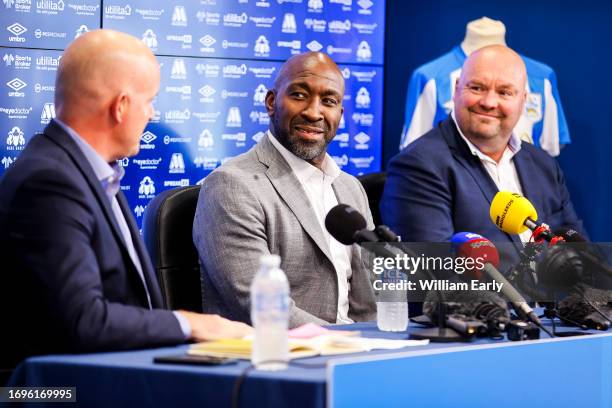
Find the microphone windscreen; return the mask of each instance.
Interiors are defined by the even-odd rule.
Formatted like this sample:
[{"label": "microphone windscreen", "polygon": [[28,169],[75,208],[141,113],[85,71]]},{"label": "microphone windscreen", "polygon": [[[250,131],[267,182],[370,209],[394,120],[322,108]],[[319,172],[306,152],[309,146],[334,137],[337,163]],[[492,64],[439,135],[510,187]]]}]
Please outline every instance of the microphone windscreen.
[{"label": "microphone windscreen", "polygon": [[461,246],[470,240],[480,238],[485,238],[479,234],[468,232],[458,232],[452,236],[450,241],[452,245],[452,250],[455,255]]},{"label": "microphone windscreen", "polygon": [[[457,257],[477,259],[479,257],[483,264],[489,263],[496,268],[499,266],[499,260],[500,262],[499,254],[494,244],[486,238],[475,238],[461,245],[458,249],[456,255]],[[482,269],[475,268],[474,269],[466,271],[465,278],[470,279],[476,279],[480,280],[483,275]]]},{"label": "microphone windscreen", "polygon": [[577,243],[582,243],[589,242],[582,235],[573,229],[565,227],[563,227],[554,231],[554,235],[562,237],[566,242]]},{"label": "microphone windscreen", "polygon": [[495,225],[504,232],[511,234],[520,234],[528,229],[524,222],[529,218],[534,221],[538,219],[537,212],[531,202],[524,197],[518,194],[505,191],[500,191],[494,197],[491,203],[490,210],[490,218]]},{"label": "microphone windscreen", "polygon": [[329,233],[338,241],[343,244],[348,245],[355,243],[355,233],[362,230],[367,227],[366,219],[356,210],[350,206],[345,204],[338,204],[329,211],[325,219],[325,226]]}]

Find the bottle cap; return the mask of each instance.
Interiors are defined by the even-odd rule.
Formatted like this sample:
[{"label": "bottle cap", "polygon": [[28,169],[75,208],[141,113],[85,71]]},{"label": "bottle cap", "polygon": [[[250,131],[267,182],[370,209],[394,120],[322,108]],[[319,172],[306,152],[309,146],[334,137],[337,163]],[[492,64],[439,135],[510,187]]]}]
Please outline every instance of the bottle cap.
[{"label": "bottle cap", "polygon": [[281,259],[279,255],[274,254],[270,254],[268,255],[262,255],[260,258],[260,265],[263,266],[271,268],[278,268],[280,267]]}]

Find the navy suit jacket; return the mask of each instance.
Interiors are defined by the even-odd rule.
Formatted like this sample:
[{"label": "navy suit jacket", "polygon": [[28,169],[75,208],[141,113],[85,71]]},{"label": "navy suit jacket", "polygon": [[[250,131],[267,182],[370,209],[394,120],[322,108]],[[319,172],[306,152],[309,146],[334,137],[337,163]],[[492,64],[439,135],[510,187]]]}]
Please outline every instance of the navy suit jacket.
[{"label": "navy suit jacket", "polygon": [[112,211],[110,201],[90,165],[74,141],[54,121],[41,134],[34,136],[18,159],[7,171],[0,181],[0,256],[2,271],[0,275],[0,309],[3,343],[8,342],[0,354],[4,363],[14,363],[27,356],[37,354],[115,350],[176,344],[185,340],[178,321],[171,311],[163,310],[163,301],[155,274],[124,196],[120,191],[117,198],[128,224],[136,250],[140,258],[153,309],[149,309],[144,285],[129,255],[121,233]]},{"label": "navy suit jacket", "polygon": [[[489,217],[490,204],[498,189],[479,159],[473,155],[459,133],[453,120],[449,117],[403,150],[390,161],[385,188],[381,202],[381,212],[384,223],[400,235],[405,242],[448,242],[454,233],[463,231],[478,233],[496,243],[511,242],[520,243],[519,235],[510,235],[498,229]],[[558,163],[545,152],[528,143],[522,143],[520,151],[513,158],[524,195],[535,206],[540,220],[550,225],[553,230],[563,227],[572,228],[586,236],[582,224],[575,212]]]}]

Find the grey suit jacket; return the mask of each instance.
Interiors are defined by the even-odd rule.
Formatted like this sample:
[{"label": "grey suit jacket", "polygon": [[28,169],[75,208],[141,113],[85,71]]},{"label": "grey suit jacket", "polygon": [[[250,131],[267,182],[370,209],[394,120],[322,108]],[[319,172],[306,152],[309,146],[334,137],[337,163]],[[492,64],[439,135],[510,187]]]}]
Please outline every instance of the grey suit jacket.
[{"label": "grey suit jacket", "polygon": [[[250,285],[259,267],[259,256],[271,253],[280,255],[282,268],[286,273],[290,286],[290,328],[312,321],[319,324],[336,323],[338,292],[337,276],[331,260],[329,246],[305,192],[286,161],[265,136],[258,144],[249,151],[229,161],[211,173],[202,184],[194,222],[193,238],[200,257],[204,313],[217,313],[225,317],[250,323]],[[357,322],[375,319],[375,300],[369,277],[361,258],[359,248],[354,244],[351,253],[352,276],[349,283],[349,317]],[[358,180],[344,172],[331,184],[339,203],[351,205],[367,217],[369,227],[372,228],[372,220],[365,191]]]}]

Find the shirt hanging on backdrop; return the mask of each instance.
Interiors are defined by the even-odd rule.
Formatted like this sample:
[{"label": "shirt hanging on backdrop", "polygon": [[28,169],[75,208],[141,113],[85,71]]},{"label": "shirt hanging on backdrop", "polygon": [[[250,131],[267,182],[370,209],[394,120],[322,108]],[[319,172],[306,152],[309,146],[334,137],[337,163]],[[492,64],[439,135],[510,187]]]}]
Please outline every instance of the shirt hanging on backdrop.
[{"label": "shirt hanging on backdrop", "polygon": [[[466,55],[460,46],[456,46],[448,53],[416,69],[409,82],[406,101],[404,124],[401,137],[400,150],[432,128],[449,115],[453,108],[452,98],[456,81],[459,77]],[[528,78],[527,89],[528,94],[524,112],[513,131],[521,140],[529,142],[555,156],[560,153],[560,146],[571,142],[568,128],[558,92],[556,76],[553,70],[546,65],[529,58],[522,56],[526,66]]]}]

